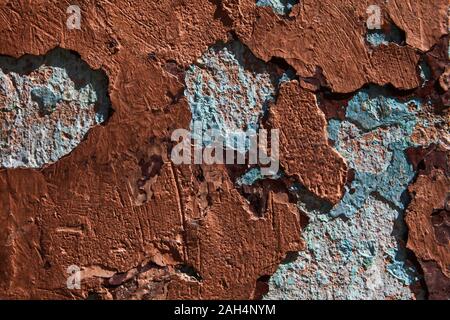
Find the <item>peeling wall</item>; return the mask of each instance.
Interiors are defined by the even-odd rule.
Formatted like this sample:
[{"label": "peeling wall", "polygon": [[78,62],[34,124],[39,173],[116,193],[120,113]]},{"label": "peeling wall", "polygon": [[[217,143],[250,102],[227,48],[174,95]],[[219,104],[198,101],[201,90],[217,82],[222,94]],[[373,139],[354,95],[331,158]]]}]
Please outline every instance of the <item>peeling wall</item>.
[{"label": "peeling wall", "polygon": [[[417,1],[297,0],[92,1],[80,1],[81,29],[67,29],[67,3],[59,1],[18,1],[0,2],[0,118],[1,122],[0,151],[0,298],[5,299],[309,299],[448,299],[450,278],[448,249],[449,131],[448,2],[441,0]],[[280,173],[266,177],[257,166],[237,165],[176,164],[171,160],[172,134],[177,129],[192,130],[195,122],[200,122],[202,132],[215,127],[226,137],[236,130],[266,128],[280,131]],[[366,23],[368,5],[379,5],[383,16],[382,31],[369,32]],[[80,290],[67,287],[69,267],[78,266],[82,274]]]},{"label": "peeling wall", "polygon": [[347,185],[345,194],[341,201],[330,210],[311,210],[300,196],[300,209],[308,213],[309,223],[305,230],[308,247],[308,251],[299,253],[299,258],[294,262],[283,265],[271,280],[272,291],[268,293],[268,298],[313,299],[409,299],[416,297],[408,286],[419,280],[419,274],[408,260],[405,244],[406,234],[406,226],[404,222],[404,211],[407,200],[406,190],[414,175],[413,167],[406,158],[405,149],[413,145],[410,138],[419,119],[417,115],[423,104],[417,100],[402,101],[388,95],[386,89],[372,86],[356,93],[348,103],[344,120],[331,119],[328,124],[329,138],[336,149],[346,160],[350,168],[354,173],[352,181]]},{"label": "peeling wall", "polygon": [[[194,133],[208,137],[207,130],[216,130],[222,135],[227,147],[243,151],[248,150],[248,143],[243,145],[236,145],[240,139],[236,136],[240,130],[243,134],[250,130],[254,131],[258,130],[261,117],[267,112],[270,102],[274,101],[280,76],[275,66],[259,61],[240,41],[233,41],[226,44],[221,44],[213,46],[197,60],[195,64],[190,66],[185,76],[186,89],[185,94],[188,100],[192,114],[191,130],[200,131]],[[200,127],[194,129],[194,124]]]},{"label": "peeling wall", "polygon": [[4,56],[0,58],[0,102],[2,106],[0,113],[1,130],[0,151],[0,166],[4,168],[39,168],[55,162],[72,151],[85,137],[88,131],[94,126],[107,120],[110,106],[107,91],[107,79],[100,71],[94,71],[76,55],[66,50],[56,49],[43,56],[24,56],[17,61],[12,58]]}]

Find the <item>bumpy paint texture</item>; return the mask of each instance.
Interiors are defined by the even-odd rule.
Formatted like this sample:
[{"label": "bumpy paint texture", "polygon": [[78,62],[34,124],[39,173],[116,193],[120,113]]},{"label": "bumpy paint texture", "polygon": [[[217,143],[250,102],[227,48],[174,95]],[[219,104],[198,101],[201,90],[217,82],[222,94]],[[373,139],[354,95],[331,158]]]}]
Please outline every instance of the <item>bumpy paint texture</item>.
[{"label": "bumpy paint texture", "polygon": [[[271,280],[271,290],[266,298],[311,299],[401,299],[424,298],[424,293],[414,294],[408,286],[417,282],[421,278],[413,264],[408,261],[405,241],[407,233],[404,217],[404,211],[408,202],[407,187],[415,176],[415,172],[405,153],[406,149],[417,145],[411,136],[421,128],[429,126],[430,119],[421,117],[424,102],[415,99],[403,100],[390,96],[385,88],[370,86],[357,93],[348,103],[344,120],[330,119],[328,126],[329,137],[336,149],[346,160],[354,175],[353,181],[346,188],[346,192],[342,200],[330,210],[327,206],[316,199],[300,195],[299,208],[309,216],[309,223],[305,230],[305,235],[308,249],[304,252],[300,252],[296,261],[282,266]],[[448,120],[437,117],[434,122],[439,123],[443,130],[438,137],[445,137],[448,133]],[[428,138],[426,143],[446,143],[438,139]]]},{"label": "bumpy paint texture", "polygon": [[299,3],[299,0],[257,0],[256,5],[262,7],[271,7],[277,14],[284,15],[289,14],[293,7],[295,5]]},{"label": "bumpy paint texture", "polygon": [[[270,102],[274,101],[279,79],[275,67],[264,63],[256,58],[240,41],[233,41],[226,44],[220,44],[212,47],[198,59],[196,64],[190,66],[185,76],[186,88],[185,94],[188,100],[192,114],[192,120],[191,127],[197,135],[203,134],[204,144],[208,144],[208,130],[217,130],[223,138],[226,146],[244,152],[248,147],[248,141],[243,138],[247,132],[258,130],[260,119],[267,110]],[[241,138],[239,132],[243,133]],[[201,127],[197,128],[198,123]]]},{"label": "bumpy paint texture", "polygon": [[370,29],[367,31],[366,38],[369,44],[375,47],[382,45],[387,45],[390,43],[401,44],[403,39],[402,32],[395,24],[391,23],[387,27],[378,29]]},{"label": "bumpy paint texture", "polygon": [[417,121],[416,114],[421,105],[420,101],[412,101],[401,102],[394,98],[384,96],[382,90],[375,88],[371,88],[358,93],[348,104],[346,118],[343,122],[332,119],[329,124],[329,138],[335,142],[335,147],[344,157],[355,171],[355,178],[346,193],[340,204],[335,207],[330,213],[334,217],[341,215],[350,217],[360,209],[370,194],[377,194],[397,208],[404,209],[406,199],[402,199],[403,194],[414,175],[412,165],[408,163],[404,150],[413,145],[410,139]]},{"label": "bumpy paint texture", "polygon": [[259,167],[255,167],[250,169],[237,179],[236,183],[238,186],[247,185],[251,185],[258,181],[265,179],[278,179],[281,177],[281,173],[276,173],[278,174],[270,176],[264,175],[263,175],[260,168]]},{"label": "bumpy paint texture", "polygon": [[[348,220],[330,217],[327,213],[312,210],[308,212],[309,223],[305,230],[305,235],[307,243],[307,250],[300,253],[295,261],[282,265],[270,281],[271,290],[265,298],[272,299],[366,299],[409,299],[413,296],[408,286],[419,278],[413,266],[406,263],[404,245],[401,241],[406,231],[402,222],[402,215],[388,204],[370,196],[355,216]],[[307,207],[300,205],[303,210]]]},{"label": "bumpy paint texture", "polygon": [[[82,14],[81,29],[67,29],[67,3],[63,1],[0,0],[0,285],[0,299],[371,299],[450,299],[450,240],[448,230],[450,179],[448,1],[360,0],[302,0],[78,1]],[[190,130],[197,121],[201,132],[216,128],[231,147],[246,150],[246,144],[234,146],[230,136],[238,130],[276,129],[280,131],[280,173],[263,177],[262,168],[246,165],[175,164],[171,157],[174,130]],[[379,5],[382,16],[382,31],[367,31],[367,6]],[[81,269],[80,290],[67,287],[68,267],[75,265]]]},{"label": "bumpy paint texture", "polygon": [[55,49],[44,57],[32,56],[25,56],[18,60],[7,57],[0,57],[0,101],[1,105],[0,116],[1,129],[0,144],[0,166],[6,168],[16,168],[21,167],[38,168],[56,161],[69,153],[83,140],[90,128],[105,121],[108,117],[110,105],[107,96],[107,81],[101,72],[91,70],[87,64],[74,54],[62,49]]}]

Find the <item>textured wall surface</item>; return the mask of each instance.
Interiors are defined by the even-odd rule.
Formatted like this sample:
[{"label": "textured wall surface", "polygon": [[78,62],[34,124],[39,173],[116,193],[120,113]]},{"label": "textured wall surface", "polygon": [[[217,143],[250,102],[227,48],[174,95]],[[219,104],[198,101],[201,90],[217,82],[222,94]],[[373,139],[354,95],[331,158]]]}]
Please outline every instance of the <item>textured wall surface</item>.
[{"label": "textured wall surface", "polygon": [[107,78],[99,72],[94,72],[80,59],[67,51],[57,49],[43,57],[25,56],[18,60],[3,57],[0,62],[2,114],[2,147],[0,155],[1,166],[5,168],[39,168],[46,164],[53,163],[69,153],[83,140],[90,127],[105,121],[109,114],[109,100],[107,94]]},{"label": "textured wall surface", "polygon": [[[450,299],[450,57],[447,1],[363,0],[246,0],[76,1],[80,9],[80,28],[70,28],[68,3],[61,1],[0,0],[0,299]],[[265,176],[259,164],[176,164],[171,157],[175,142],[170,139],[176,129],[202,135],[212,129],[219,131],[227,148],[246,153],[250,146],[235,144],[234,135],[262,129],[279,131],[279,171]],[[380,11],[380,28],[367,28],[374,4]],[[80,286],[68,285],[75,274]]]}]

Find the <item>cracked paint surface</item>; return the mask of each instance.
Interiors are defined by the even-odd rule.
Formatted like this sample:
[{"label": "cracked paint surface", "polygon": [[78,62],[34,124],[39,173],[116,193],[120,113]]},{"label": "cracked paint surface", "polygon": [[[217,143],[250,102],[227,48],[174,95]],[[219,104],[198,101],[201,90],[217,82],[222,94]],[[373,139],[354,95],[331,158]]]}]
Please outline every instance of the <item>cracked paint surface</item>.
[{"label": "cracked paint surface", "polygon": [[421,106],[421,102],[413,100],[401,102],[394,98],[384,96],[382,89],[372,87],[367,90],[359,92],[348,104],[345,121],[331,120],[329,124],[329,138],[335,142],[335,148],[348,162],[351,168],[355,169],[355,178],[350,188],[347,187],[346,193],[341,201],[329,214],[334,217],[342,215],[350,217],[356,213],[371,194],[378,194],[394,206],[402,210],[405,206],[402,196],[414,175],[412,165],[408,163],[404,150],[413,145],[410,138],[417,122],[416,115],[418,110]]},{"label": "cracked paint surface", "polygon": [[[407,203],[406,191],[416,172],[406,158],[405,150],[409,147],[417,145],[412,138],[419,128],[429,126],[429,119],[420,117],[424,103],[416,99],[402,100],[389,96],[385,89],[373,85],[358,92],[348,103],[344,121],[332,119],[328,125],[329,139],[333,141],[336,149],[346,160],[350,169],[355,170],[354,178],[350,186],[346,186],[346,192],[342,200],[330,210],[321,202],[315,199],[300,197],[299,208],[309,216],[309,223],[305,230],[305,235],[308,249],[304,252],[300,252],[296,261],[281,266],[270,282],[271,290],[265,298],[302,299],[407,299],[423,297],[423,292],[415,296],[409,286],[419,280],[419,275],[412,264],[408,262],[405,242],[407,229],[404,220],[404,210]],[[426,144],[443,142],[437,137],[435,141],[428,138]],[[433,120],[445,125],[445,118]],[[448,126],[438,136],[445,137]]]},{"label": "cracked paint surface", "polygon": [[413,267],[405,263],[405,250],[399,248],[398,242],[404,235],[406,231],[401,221],[402,215],[388,204],[373,197],[369,197],[355,216],[348,220],[341,218],[332,218],[328,214],[317,211],[308,211],[309,223],[304,232],[307,243],[307,250],[300,252],[298,258],[293,262],[282,265],[270,281],[271,290],[265,298],[269,299],[409,299],[413,297],[408,285],[417,280],[418,276]]},{"label": "cracked paint surface", "polygon": [[17,63],[13,58],[0,57],[0,100],[2,107],[0,111],[1,134],[0,139],[0,166],[6,168],[16,168],[20,167],[37,168],[55,162],[72,151],[84,138],[90,128],[105,121],[108,117],[109,107],[109,101],[106,95],[106,81],[100,72],[93,71],[75,55],[65,50],[56,49],[44,56],[24,56]]},{"label": "cracked paint surface", "polygon": [[[345,121],[330,120],[328,127],[329,139],[334,141],[336,150],[346,159],[351,168],[355,170],[355,177],[350,187],[346,186],[346,193],[340,203],[331,210],[330,215],[334,217],[341,215],[350,217],[360,209],[369,195],[377,194],[398,209],[403,210],[407,201],[405,192],[415,173],[412,166],[408,161],[405,152],[407,148],[417,146],[421,144],[446,143],[448,135],[448,121],[443,117],[435,116],[430,118],[423,115],[424,103],[416,99],[411,99],[405,101],[389,96],[383,88],[372,86],[357,93],[348,103]],[[429,135],[422,142],[418,136],[419,131],[437,127],[436,122],[441,125],[440,134]]]},{"label": "cracked paint surface", "polygon": [[[279,78],[274,67],[266,64],[259,60],[239,41],[233,41],[226,44],[220,44],[212,47],[198,59],[196,64],[191,65],[185,76],[186,87],[185,94],[188,100],[192,114],[191,130],[195,130],[194,134],[204,134],[204,144],[208,144],[207,135],[208,130],[217,130],[224,139],[225,145],[230,148],[245,151],[248,147],[248,141],[240,139],[240,135],[244,136],[247,131],[258,131],[260,119],[267,110],[270,102],[274,101]],[[201,127],[197,129],[194,125],[200,124]]]},{"label": "cracked paint surface", "polygon": [[[444,225],[448,181],[448,72],[444,72],[448,64],[448,1],[438,0],[416,1],[393,0],[376,2],[388,18],[403,31],[400,46],[381,37],[376,47],[367,41],[366,11],[368,3],[356,0],[303,0],[288,13],[290,1],[235,0],[211,1],[133,1],[81,1],[82,29],[69,31],[64,25],[67,2],[16,0],[0,6],[0,53],[18,59],[25,54],[43,55],[58,46],[78,53],[93,70],[102,69],[108,79],[107,87],[115,113],[104,126],[91,129],[86,139],[60,161],[37,170],[30,168],[0,170],[0,299],[258,299],[264,296],[271,276],[268,298],[421,298],[407,285],[418,277],[405,257],[404,190],[407,179],[412,200],[405,214],[408,227],[408,245],[423,268],[423,279],[430,298],[448,298],[448,246]],[[256,125],[280,129],[280,176],[261,179],[259,168],[215,165],[175,165],[170,159],[171,135],[175,129],[189,129],[193,117],[210,127],[218,127],[223,134]],[[42,81],[29,90],[30,100],[40,113],[32,120],[51,119],[59,113],[65,97],[42,74]],[[67,288],[68,266],[79,265],[83,274],[80,291]],[[367,117],[352,116],[348,100],[356,101],[369,101]],[[386,99],[362,95],[369,84],[391,87],[393,91],[380,93]],[[293,71],[297,77],[277,88],[280,72],[272,72],[272,66]],[[382,103],[391,103],[399,109],[385,117]],[[408,145],[407,156],[414,158],[412,169],[401,155]],[[342,204],[350,207],[348,216],[335,212]],[[430,75],[417,65],[424,60],[430,65]],[[230,39],[240,39],[244,60],[239,59],[240,48]],[[396,175],[400,175],[399,183],[387,177],[386,170]],[[82,90],[68,70],[76,91]],[[52,74],[62,65],[55,65],[47,71]],[[99,104],[88,96],[86,105]],[[355,196],[343,201],[344,191]],[[367,179],[369,186],[356,190]],[[333,135],[334,145],[327,140]],[[334,129],[325,130],[334,122]]]}]

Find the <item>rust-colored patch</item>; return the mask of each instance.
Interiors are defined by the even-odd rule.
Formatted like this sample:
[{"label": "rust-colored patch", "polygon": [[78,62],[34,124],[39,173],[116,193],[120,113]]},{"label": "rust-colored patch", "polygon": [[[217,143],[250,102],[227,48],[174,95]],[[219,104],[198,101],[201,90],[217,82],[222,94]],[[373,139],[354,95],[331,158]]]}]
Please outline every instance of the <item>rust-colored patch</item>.
[{"label": "rust-colored patch", "polygon": [[[425,278],[431,298],[439,290],[439,286],[447,286],[450,281],[450,253],[448,249],[450,244],[450,240],[447,235],[448,231],[448,214],[446,211],[450,194],[450,180],[441,169],[434,169],[427,175],[419,175],[417,180],[409,189],[412,199],[411,203],[407,209],[406,220],[409,230],[407,247],[414,252],[425,272]],[[442,280],[436,282],[436,277],[442,278]]]},{"label": "rust-colored patch", "polygon": [[276,105],[271,107],[269,119],[272,127],[280,129],[280,162],[287,174],[296,176],[303,185],[316,195],[333,203],[338,203],[344,192],[344,186],[347,176],[347,167],[344,160],[328,143],[326,129],[326,119],[322,112],[317,105],[314,95],[300,87],[297,81],[293,81],[281,87],[280,93]]}]

